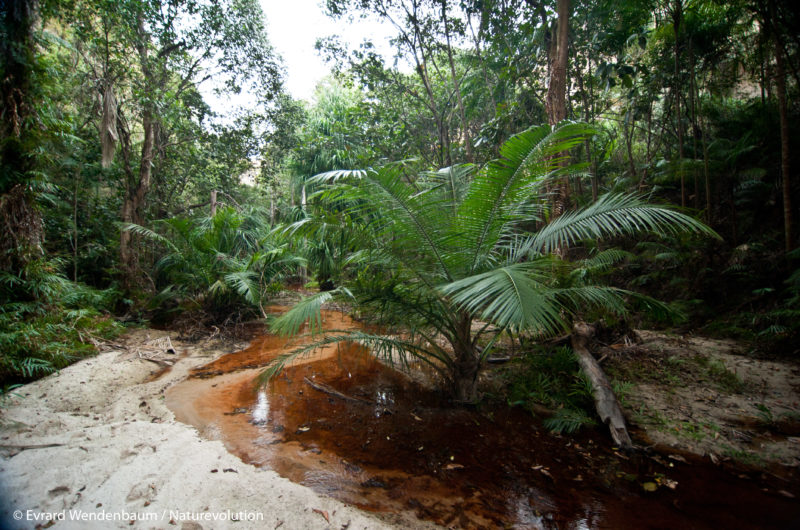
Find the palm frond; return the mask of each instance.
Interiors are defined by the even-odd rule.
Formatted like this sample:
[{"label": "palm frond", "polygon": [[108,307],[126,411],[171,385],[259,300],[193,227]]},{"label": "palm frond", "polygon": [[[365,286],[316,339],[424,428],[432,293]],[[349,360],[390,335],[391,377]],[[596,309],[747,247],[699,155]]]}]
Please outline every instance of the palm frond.
[{"label": "palm frond", "polygon": [[388,249],[397,248],[399,253],[398,257],[405,258],[410,248],[418,249],[420,262],[426,259],[430,266],[418,269],[441,279],[452,279],[452,274],[444,253],[447,233],[441,226],[442,218],[441,214],[445,205],[441,199],[427,195],[419,195],[403,180],[402,167],[395,165],[388,165],[375,170],[367,170],[356,184],[350,185],[343,183],[334,188],[336,195],[329,196],[329,201],[335,198],[346,201],[350,205],[347,212],[352,218],[373,226],[379,234],[386,236],[393,243]]},{"label": "palm frond", "polygon": [[561,330],[564,325],[560,313],[560,304],[551,291],[543,283],[544,278],[536,278],[535,263],[520,263],[495,269],[450,283],[441,287],[442,292],[450,296],[454,303],[469,313],[478,315],[481,319],[492,322],[500,327],[531,331],[543,334],[550,334]]},{"label": "palm frond", "polygon": [[634,257],[633,253],[618,249],[611,248],[596,253],[592,256],[584,260],[580,264],[581,267],[592,270],[606,270],[612,266],[626,259]]},{"label": "palm frond", "polygon": [[352,298],[350,291],[342,287],[329,291],[324,291],[303,299],[288,311],[273,321],[270,326],[270,332],[283,336],[291,336],[296,335],[302,326],[307,322],[309,323],[310,331],[316,333],[322,332],[322,317],[321,313],[323,305],[333,299],[336,295],[341,295]]},{"label": "palm frond", "polygon": [[452,206],[454,215],[467,192],[468,191],[472,176],[477,168],[474,164],[460,164],[440,169],[436,171],[423,172],[416,184],[424,188],[420,193],[437,193]]},{"label": "palm frond", "polygon": [[254,271],[248,270],[232,272],[224,276],[225,283],[240,295],[248,302],[255,305],[259,303],[260,297],[260,291],[258,283],[258,276]]},{"label": "palm frond", "polygon": [[171,249],[177,251],[177,247],[167,238],[150,229],[134,223],[128,223],[126,224],[121,224],[120,227],[122,231],[129,231],[137,235],[165,244]]},{"label": "palm frond", "polygon": [[594,129],[585,124],[565,124],[553,129],[547,125],[532,128],[510,138],[501,148],[501,159],[491,162],[486,170],[478,174],[473,180],[469,190],[459,208],[459,219],[458,230],[463,236],[464,243],[472,251],[470,271],[474,272],[476,268],[490,252],[500,237],[504,225],[509,222],[519,220],[520,202],[529,198],[531,187],[544,180],[555,170],[559,168],[561,161],[554,155],[568,150],[589,135],[594,133]]},{"label": "palm frond", "polygon": [[346,179],[359,179],[364,178],[369,171],[375,171],[371,169],[357,169],[353,170],[333,170],[317,174],[305,181],[309,184],[331,184]]},{"label": "palm frond", "polygon": [[527,251],[544,254],[549,253],[560,247],[567,247],[579,240],[634,234],[644,232],[652,232],[660,235],[675,234],[688,231],[719,238],[718,234],[704,224],[689,216],[666,207],[646,203],[638,195],[624,194],[607,194],[591,205],[583,209],[565,213],[553,220],[528,241],[525,246]]}]

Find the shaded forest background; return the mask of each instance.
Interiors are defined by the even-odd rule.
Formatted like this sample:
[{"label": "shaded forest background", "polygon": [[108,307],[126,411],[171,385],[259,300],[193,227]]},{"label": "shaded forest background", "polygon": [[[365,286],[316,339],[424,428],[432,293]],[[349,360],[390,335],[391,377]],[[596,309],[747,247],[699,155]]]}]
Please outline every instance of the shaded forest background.
[{"label": "shaded forest background", "polygon": [[[2,89],[0,203],[0,375],[6,387],[51,372],[93,351],[97,342],[120,332],[125,324],[150,321],[164,325],[221,326],[263,316],[270,297],[291,283],[327,290],[349,283],[369,282],[379,265],[354,261],[359,233],[338,211],[322,207],[319,172],[376,167],[402,160],[397,176],[413,186],[418,175],[444,168],[481,168],[499,156],[503,142],[534,125],[570,121],[591,124],[593,133],[566,153],[574,169],[549,187],[543,223],[575,207],[590,205],[607,192],[637,192],[652,202],[671,204],[711,226],[723,239],[699,238],[690,234],[584,241],[564,258],[582,260],[610,247],[621,248],[613,266],[591,271],[598,282],[634,290],[667,301],[675,311],[660,320],[647,313],[581,315],[613,325],[669,326],[750,342],[754,354],[796,356],[800,323],[800,254],[797,250],[798,89],[800,85],[800,17],[787,1],[567,1],[328,0],[327,10],[346,30],[362,16],[377,16],[393,26],[395,58],[383,59],[370,42],[349,50],[334,37],[320,39],[318,48],[335,70],[309,102],[295,101],[283,90],[281,61],[269,44],[259,4],[254,1],[71,0],[2,2]],[[213,91],[232,102],[230,111],[221,117],[203,97]],[[236,109],[234,95],[245,89],[257,103]],[[309,219],[320,221],[313,233],[295,229]]]}]

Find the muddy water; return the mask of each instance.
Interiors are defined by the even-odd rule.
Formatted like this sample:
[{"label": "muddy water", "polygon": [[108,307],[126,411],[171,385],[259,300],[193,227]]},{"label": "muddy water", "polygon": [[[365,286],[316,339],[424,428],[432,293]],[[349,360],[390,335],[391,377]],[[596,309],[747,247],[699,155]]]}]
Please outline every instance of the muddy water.
[{"label": "muddy water", "polygon": [[[500,406],[475,409],[454,408],[440,396],[413,383],[407,377],[374,361],[356,345],[333,346],[289,367],[263,390],[254,388],[259,368],[287,349],[285,340],[267,336],[255,340],[247,350],[230,354],[202,368],[167,393],[167,403],[179,420],[196,426],[205,437],[221,440],[246,463],[271,468],[289,479],[368,510],[393,514],[407,525],[422,519],[457,528],[800,528],[800,502],[786,495],[800,496],[796,483],[763,482],[758,475],[740,477],[685,456],[674,459],[668,455],[621,455],[612,450],[601,432],[567,438],[554,436],[542,429],[523,411]],[[341,329],[355,324],[337,313],[326,313],[326,327]]]}]

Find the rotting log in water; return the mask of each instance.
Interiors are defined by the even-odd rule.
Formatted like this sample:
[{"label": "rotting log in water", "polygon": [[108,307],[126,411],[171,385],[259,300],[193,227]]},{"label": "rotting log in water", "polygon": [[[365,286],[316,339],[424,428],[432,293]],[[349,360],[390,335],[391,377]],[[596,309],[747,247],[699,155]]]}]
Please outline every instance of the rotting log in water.
[{"label": "rotting log in water", "polygon": [[375,404],[371,401],[363,398],[346,395],[325,384],[312,381],[307,377],[304,377],[304,382],[316,390],[340,399],[347,401],[372,405]]},{"label": "rotting log in water", "polygon": [[572,346],[582,370],[588,377],[592,385],[594,401],[597,412],[604,423],[608,426],[614,442],[621,448],[627,450],[633,449],[632,443],[626,427],[624,417],[620,405],[606,376],[599,364],[594,358],[588,349],[588,343],[595,332],[595,328],[583,322],[574,323],[571,339]]}]

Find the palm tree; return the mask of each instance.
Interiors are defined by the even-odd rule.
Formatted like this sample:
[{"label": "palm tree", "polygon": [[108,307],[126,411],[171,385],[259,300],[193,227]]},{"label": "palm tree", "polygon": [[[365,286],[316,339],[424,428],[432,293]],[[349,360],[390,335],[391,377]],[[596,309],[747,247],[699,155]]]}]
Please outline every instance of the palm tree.
[{"label": "palm tree", "polygon": [[159,242],[166,246],[166,252],[156,263],[157,280],[165,286],[154,299],[154,303],[162,303],[169,299],[179,302],[189,302],[210,314],[227,316],[237,309],[248,306],[266,315],[263,307],[268,285],[305,262],[290,252],[288,243],[282,240],[280,233],[270,231],[268,214],[252,208],[239,212],[229,206],[218,209],[213,217],[200,217],[192,218],[178,217],[157,221],[155,225],[162,230],[164,235],[136,224],[125,225],[125,229]]},{"label": "palm tree", "polygon": [[348,297],[360,312],[397,325],[401,331],[390,336],[358,331],[329,331],[323,338],[276,360],[262,376],[268,379],[293,357],[305,354],[322,344],[347,340],[365,343],[375,355],[405,362],[411,356],[436,369],[455,401],[474,402],[477,398],[478,375],[497,338],[505,331],[550,335],[565,331],[573,315],[586,306],[601,306],[619,312],[625,311],[625,301],[636,294],[623,290],[578,282],[557,285],[553,268],[570,266],[561,257],[569,246],[581,240],[647,232],[660,234],[691,231],[715,236],[713,231],[691,217],[665,207],[645,203],[638,195],[608,194],[584,209],[567,212],[545,223],[549,201],[543,190],[547,181],[581,169],[575,166],[564,167],[561,155],[594,133],[588,125],[571,123],[552,128],[546,125],[529,129],[509,139],[500,149],[501,158],[478,170],[468,164],[422,175],[413,182],[404,175],[402,164],[390,164],[377,169],[329,172],[314,177],[315,182],[326,186],[317,196],[323,202],[345,205],[349,221],[363,227],[370,236],[360,241],[361,250],[349,260],[369,266],[373,274],[360,274],[346,287],[309,297],[272,323],[272,330],[280,334],[295,334],[309,319],[312,332],[321,330],[320,306],[335,296]]}]

